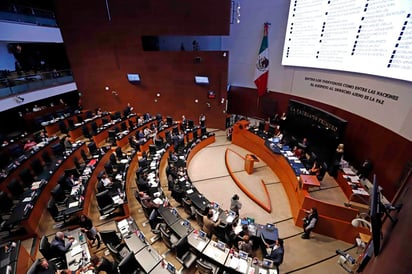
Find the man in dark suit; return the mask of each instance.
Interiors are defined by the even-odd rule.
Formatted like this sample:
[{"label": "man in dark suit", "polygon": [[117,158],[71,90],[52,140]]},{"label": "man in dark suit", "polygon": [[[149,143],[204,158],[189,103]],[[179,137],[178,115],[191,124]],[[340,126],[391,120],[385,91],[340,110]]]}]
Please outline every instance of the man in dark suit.
[{"label": "man in dark suit", "polygon": [[283,239],[277,239],[274,246],[270,248],[270,253],[268,253],[265,257],[273,261],[275,266],[278,268],[281,263],[283,262],[284,252]]},{"label": "man in dark suit", "polygon": [[[59,231],[60,232],[56,232],[55,238],[51,241],[50,245],[53,251],[57,253],[55,254],[60,256],[64,261],[66,252],[69,250],[74,240],[74,237],[72,236],[66,236],[63,232]],[[65,241],[65,238],[69,240],[69,241],[66,245]]]}]

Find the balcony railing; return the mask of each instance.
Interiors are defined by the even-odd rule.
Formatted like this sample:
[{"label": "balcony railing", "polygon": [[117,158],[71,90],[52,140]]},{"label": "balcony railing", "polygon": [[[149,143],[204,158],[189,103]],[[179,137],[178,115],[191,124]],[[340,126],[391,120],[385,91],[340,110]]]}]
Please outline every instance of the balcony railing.
[{"label": "balcony railing", "polygon": [[16,72],[12,72],[10,76],[0,78],[0,98],[8,97],[27,92],[46,88],[58,85],[69,83],[74,81],[71,70],[58,70],[60,71],[53,70],[53,71],[35,73],[33,72],[17,74]]},{"label": "balcony railing", "polygon": [[0,5],[0,21],[9,21],[22,23],[29,24],[33,24],[43,26],[57,27],[57,22],[56,22],[54,13],[52,11],[34,8],[18,5],[13,4],[9,5]]}]

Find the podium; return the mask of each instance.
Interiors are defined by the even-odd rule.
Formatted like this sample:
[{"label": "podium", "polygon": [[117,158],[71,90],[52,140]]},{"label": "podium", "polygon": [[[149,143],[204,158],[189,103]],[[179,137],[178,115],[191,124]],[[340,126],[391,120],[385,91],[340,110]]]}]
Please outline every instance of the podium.
[{"label": "podium", "polygon": [[244,166],[245,170],[249,175],[253,173],[254,163],[255,162],[259,162],[258,158],[255,155],[251,154],[246,154],[245,159],[245,161]]}]

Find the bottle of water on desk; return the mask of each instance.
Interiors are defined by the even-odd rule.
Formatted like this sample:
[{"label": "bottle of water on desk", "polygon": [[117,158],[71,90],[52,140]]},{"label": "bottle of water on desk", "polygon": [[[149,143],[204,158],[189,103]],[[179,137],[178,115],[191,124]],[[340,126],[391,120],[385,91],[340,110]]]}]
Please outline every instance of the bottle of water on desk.
[{"label": "bottle of water on desk", "polygon": [[80,230],[79,235],[79,242],[82,243],[84,242],[84,237],[82,232]]}]

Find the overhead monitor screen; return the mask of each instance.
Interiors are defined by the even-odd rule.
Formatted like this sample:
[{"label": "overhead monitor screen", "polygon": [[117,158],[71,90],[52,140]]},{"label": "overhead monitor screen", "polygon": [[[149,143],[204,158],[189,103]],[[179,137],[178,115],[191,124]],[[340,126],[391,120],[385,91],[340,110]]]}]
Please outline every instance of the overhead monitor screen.
[{"label": "overhead monitor screen", "polygon": [[131,73],[127,74],[128,81],[131,82],[140,82],[141,78],[140,80],[140,75],[136,73],[132,74]]},{"label": "overhead monitor screen", "polygon": [[209,84],[209,78],[206,76],[195,76],[195,83],[198,84]]},{"label": "overhead monitor screen", "polygon": [[294,66],[346,71],[368,74],[404,80],[412,82],[412,1],[402,0],[373,0],[367,1],[345,0],[336,1],[307,0],[303,1],[291,1],[285,38],[282,65],[289,66]]}]

